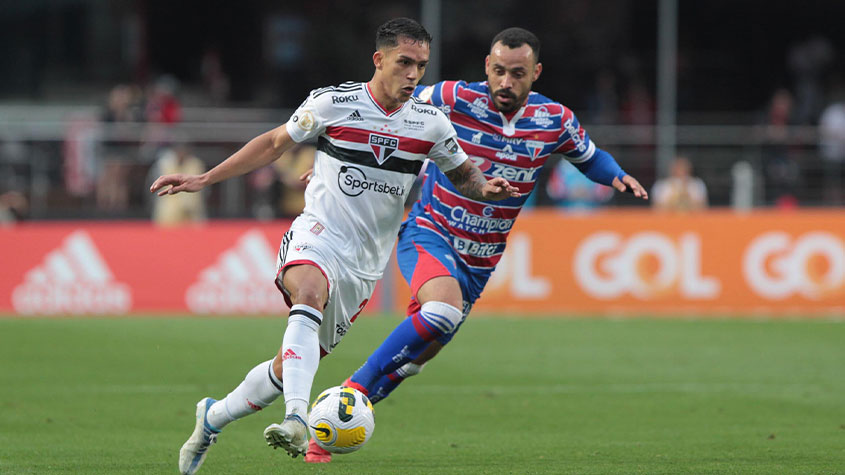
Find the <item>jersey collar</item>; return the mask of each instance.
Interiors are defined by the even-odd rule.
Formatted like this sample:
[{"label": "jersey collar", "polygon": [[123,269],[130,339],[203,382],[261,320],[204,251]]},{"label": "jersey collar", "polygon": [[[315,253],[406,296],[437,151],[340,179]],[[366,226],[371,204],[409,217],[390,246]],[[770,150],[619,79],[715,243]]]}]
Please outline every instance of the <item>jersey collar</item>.
[{"label": "jersey collar", "polygon": [[503,124],[503,135],[508,136],[514,135],[515,131],[515,125],[525,112],[527,105],[527,98],[523,105],[516,111],[511,114],[510,118],[505,114],[498,110],[493,99],[488,82],[484,81],[484,85],[487,91],[490,107],[499,114]]},{"label": "jersey collar", "polygon": [[401,104],[393,110],[391,111],[386,110],[375,98],[372,92],[368,82],[365,83],[367,95],[376,107],[385,115],[389,117],[393,115],[397,112],[402,109],[407,102],[410,102],[410,100],[405,102]]}]

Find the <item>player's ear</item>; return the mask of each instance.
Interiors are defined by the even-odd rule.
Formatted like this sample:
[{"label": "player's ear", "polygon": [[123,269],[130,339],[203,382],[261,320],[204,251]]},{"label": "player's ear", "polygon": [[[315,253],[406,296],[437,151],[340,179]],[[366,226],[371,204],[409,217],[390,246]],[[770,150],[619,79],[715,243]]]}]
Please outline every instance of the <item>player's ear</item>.
[{"label": "player's ear", "polygon": [[381,69],[383,63],[384,57],[384,53],[380,50],[378,50],[374,52],[373,57],[373,62],[376,69]]},{"label": "player's ear", "polygon": [[539,77],[542,71],[542,63],[538,62],[535,66],[533,76],[533,81],[536,81]]},{"label": "player's ear", "polygon": [[490,72],[490,55],[488,54],[485,59],[485,74],[489,76]]}]

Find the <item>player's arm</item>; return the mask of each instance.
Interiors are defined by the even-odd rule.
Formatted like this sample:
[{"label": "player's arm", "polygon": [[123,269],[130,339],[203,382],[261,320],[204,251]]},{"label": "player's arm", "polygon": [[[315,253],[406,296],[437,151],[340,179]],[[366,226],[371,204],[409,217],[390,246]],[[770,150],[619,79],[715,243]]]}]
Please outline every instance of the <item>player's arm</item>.
[{"label": "player's arm", "polygon": [[562,133],[559,139],[562,144],[554,151],[562,154],[588,178],[597,183],[612,187],[621,192],[631,192],[637,197],[648,200],[648,194],[636,179],[624,172],[611,154],[596,147],[571,110],[563,107],[562,120],[566,119],[563,123]]},{"label": "player's arm", "polygon": [[583,174],[593,181],[602,184],[612,187],[621,192],[630,192],[643,199],[648,199],[648,193],[635,178],[623,171],[619,165],[611,154],[599,148],[595,148],[594,154],[588,160],[573,163]]},{"label": "player's arm", "polygon": [[496,177],[488,181],[480,170],[472,161],[467,159],[455,168],[444,173],[460,193],[466,197],[475,200],[501,200],[513,197],[519,197],[520,194],[517,188],[510,185],[505,178]]},{"label": "player's arm", "polygon": [[152,184],[150,191],[154,193],[158,191],[159,196],[175,194],[181,192],[196,192],[208,186],[235,176],[243,175],[268,164],[280,157],[294,142],[283,125],[258,136],[249,141],[244,147],[210,170],[200,175],[175,174],[161,176]]}]

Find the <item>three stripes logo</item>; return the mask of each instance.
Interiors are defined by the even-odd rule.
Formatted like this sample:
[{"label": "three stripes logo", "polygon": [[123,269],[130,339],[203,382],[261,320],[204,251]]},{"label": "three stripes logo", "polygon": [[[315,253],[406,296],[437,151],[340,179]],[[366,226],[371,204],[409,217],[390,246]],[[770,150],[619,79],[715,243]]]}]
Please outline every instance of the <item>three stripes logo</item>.
[{"label": "three stripes logo", "polygon": [[347,120],[352,121],[364,121],[364,119],[361,115],[359,111],[357,109],[353,112],[348,116],[347,115]]},{"label": "three stripes logo", "polygon": [[124,314],[131,308],[132,301],[130,289],[127,285],[116,281],[106,262],[87,233],[80,230],[72,233],[64,239],[59,247],[47,253],[42,263],[28,272],[24,281],[13,290],[12,299],[13,306],[18,313],[27,315],[46,314]]},{"label": "three stripes logo", "polygon": [[294,352],[293,349],[288,348],[285,352],[284,352],[282,357],[283,361],[285,361],[289,359],[294,359],[301,360],[301,357]]},{"label": "three stripes logo", "polygon": [[369,143],[376,159],[379,165],[383,164],[396,150],[399,144],[399,140],[398,138],[371,133],[369,135]]},{"label": "three stripes logo", "polygon": [[276,288],[273,282],[276,270],[275,265],[276,255],[261,231],[253,229],[243,234],[233,246],[221,253],[217,261],[200,272],[198,280],[189,287],[185,295],[187,307],[193,312],[203,314],[277,314],[287,308],[282,295]]}]

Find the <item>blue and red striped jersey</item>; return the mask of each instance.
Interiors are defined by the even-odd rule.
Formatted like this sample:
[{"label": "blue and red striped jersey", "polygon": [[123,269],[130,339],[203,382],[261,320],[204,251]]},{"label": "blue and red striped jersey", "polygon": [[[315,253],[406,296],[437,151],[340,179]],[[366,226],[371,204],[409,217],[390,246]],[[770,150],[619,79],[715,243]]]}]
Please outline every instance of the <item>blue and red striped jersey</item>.
[{"label": "blue and red striped jersey", "polygon": [[518,198],[511,198],[501,201],[475,201],[462,196],[437,167],[426,166],[420,199],[414,205],[409,217],[418,226],[433,231],[449,242],[469,267],[481,271],[492,271],[502,256],[508,235],[519,213],[535,186],[539,171],[552,153],[561,154],[574,164],[589,160],[595,152],[595,146],[570,109],[536,92],[531,92],[524,106],[509,117],[496,109],[486,82],[444,81],[431,86],[418,86],[415,94],[420,99],[438,107],[449,116],[461,147],[488,178],[504,177],[524,195]]}]

